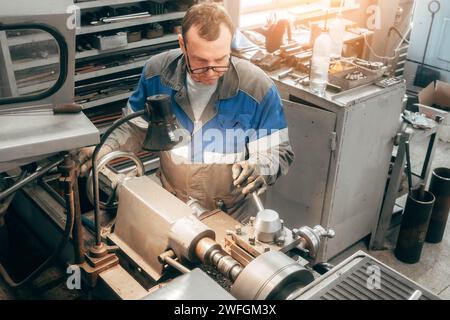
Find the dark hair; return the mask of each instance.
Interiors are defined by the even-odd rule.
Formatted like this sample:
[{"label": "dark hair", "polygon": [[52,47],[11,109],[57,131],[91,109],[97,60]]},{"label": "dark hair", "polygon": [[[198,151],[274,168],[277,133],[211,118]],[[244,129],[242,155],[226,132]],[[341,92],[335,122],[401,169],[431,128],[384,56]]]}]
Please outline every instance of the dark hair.
[{"label": "dark hair", "polygon": [[222,6],[215,3],[204,3],[195,5],[188,9],[182,21],[182,35],[186,42],[186,34],[192,26],[197,26],[200,37],[211,42],[219,38],[220,32],[220,26],[223,22],[233,36],[235,28],[231,18]]}]

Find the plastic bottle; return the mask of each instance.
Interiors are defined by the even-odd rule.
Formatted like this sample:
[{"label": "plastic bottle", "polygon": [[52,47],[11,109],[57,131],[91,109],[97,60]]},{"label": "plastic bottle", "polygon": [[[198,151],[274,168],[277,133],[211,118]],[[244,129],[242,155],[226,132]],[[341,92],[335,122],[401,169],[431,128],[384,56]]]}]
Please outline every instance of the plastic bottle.
[{"label": "plastic bottle", "polygon": [[310,90],[314,93],[320,96],[324,96],[328,80],[328,73],[330,64],[330,60],[332,47],[332,40],[328,32],[323,32],[316,40],[314,46],[312,59],[311,63],[310,84]]},{"label": "plastic bottle", "polygon": [[336,58],[340,58],[342,55],[344,40],[345,27],[343,19],[341,14],[338,14],[335,20],[332,21],[330,25],[330,36],[332,40],[332,48],[331,57]]}]

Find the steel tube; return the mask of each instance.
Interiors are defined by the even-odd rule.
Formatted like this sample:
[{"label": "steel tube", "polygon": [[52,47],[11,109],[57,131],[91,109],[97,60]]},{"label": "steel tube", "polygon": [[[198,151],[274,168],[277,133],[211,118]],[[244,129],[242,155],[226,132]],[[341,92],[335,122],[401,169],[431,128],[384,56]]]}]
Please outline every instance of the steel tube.
[{"label": "steel tube", "polygon": [[432,213],[426,237],[426,241],[432,243],[438,243],[442,241],[450,210],[450,168],[438,168],[433,171],[430,187],[430,192],[436,197],[436,201]]},{"label": "steel tube", "polygon": [[164,259],[165,262],[169,265],[176,269],[182,273],[187,273],[191,271],[186,267],[171,257],[167,256]]},{"label": "steel tube", "polygon": [[402,221],[395,251],[395,256],[401,261],[407,263],[415,263],[419,261],[425,239],[426,231],[428,227],[435,199],[434,195],[432,193],[425,191],[423,199],[420,195],[420,190],[413,190],[408,197],[403,215]]}]

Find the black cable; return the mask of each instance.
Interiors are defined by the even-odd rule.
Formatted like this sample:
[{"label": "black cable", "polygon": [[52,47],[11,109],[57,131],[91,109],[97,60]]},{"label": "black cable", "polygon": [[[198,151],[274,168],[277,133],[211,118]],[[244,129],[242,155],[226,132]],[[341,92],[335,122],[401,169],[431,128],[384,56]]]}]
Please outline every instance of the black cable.
[{"label": "black cable", "polygon": [[[0,262],[0,273],[1,275],[9,286],[15,288],[21,286],[30,281],[36,278],[43,270],[47,268],[50,264],[62,251],[66,246],[69,240],[70,235],[73,227],[74,217],[74,211],[70,209],[68,211],[66,208],[66,213],[67,217],[66,224],[64,232],[63,237],[58,246],[54,251],[52,255],[46,259],[43,263],[24,279],[19,282],[15,282],[10,276],[6,270]],[[70,204],[67,205],[70,206]]]}]

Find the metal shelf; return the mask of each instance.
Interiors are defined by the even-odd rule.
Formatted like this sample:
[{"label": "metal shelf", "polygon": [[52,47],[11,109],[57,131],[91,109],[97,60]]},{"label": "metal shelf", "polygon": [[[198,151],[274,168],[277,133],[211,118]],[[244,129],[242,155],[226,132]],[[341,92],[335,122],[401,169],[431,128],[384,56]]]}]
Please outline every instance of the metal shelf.
[{"label": "metal shelf", "polygon": [[9,46],[14,46],[18,45],[27,44],[52,40],[56,41],[51,35],[45,32],[46,33],[30,34],[31,35],[16,36],[7,38]]},{"label": "metal shelf", "polygon": [[184,17],[185,13],[184,11],[182,12],[175,12],[148,17],[126,21],[121,22],[109,23],[100,25],[90,26],[82,26],[78,32],[77,30],[77,35],[89,34],[99,32],[108,31],[140,25],[153,23],[170,20],[180,19]]},{"label": "metal shelf", "polygon": [[77,3],[73,3],[81,9],[87,9],[99,7],[104,6],[112,6],[116,5],[129,4],[141,2],[145,2],[148,0],[98,0],[94,1],[90,1]]},{"label": "metal shelf", "polygon": [[18,91],[19,95],[25,95],[33,92],[37,92],[47,90],[51,88],[56,82],[57,81],[56,79],[54,80],[48,81],[32,85],[20,87],[18,87]]},{"label": "metal shelf", "polygon": [[143,67],[146,63],[147,59],[145,60],[139,61],[114,67],[107,68],[100,70],[92,72],[79,74],[75,75],[75,81],[80,81],[94,78],[102,76],[120,72],[137,68]]},{"label": "metal shelf", "polygon": [[132,93],[130,90],[129,92],[125,92],[120,94],[110,96],[100,99],[84,103],[82,103],[83,109],[87,109],[91,108],[110,103],[128,99]]},{"label": "metal shelf", "polygon": [[125,46],[110,50],[104,50],[92,49],[87,51],[81,52],[76,52],[76,59],[81,59],[109,53],[121,51],[138,48],[153,45],[159,44],[166,43],[178,40],[178,34],[169,34],[162,37],[153,39],[147,39],[135,42],[130,43]]},{"label": "metal shelf", "polygon": [[44,59],[30,59],[13,61],[13,70],[16,71],[28,69],[36,67],[44,66],[48,65],[57,64],[59,63],[59,56],[55,55]]}]

